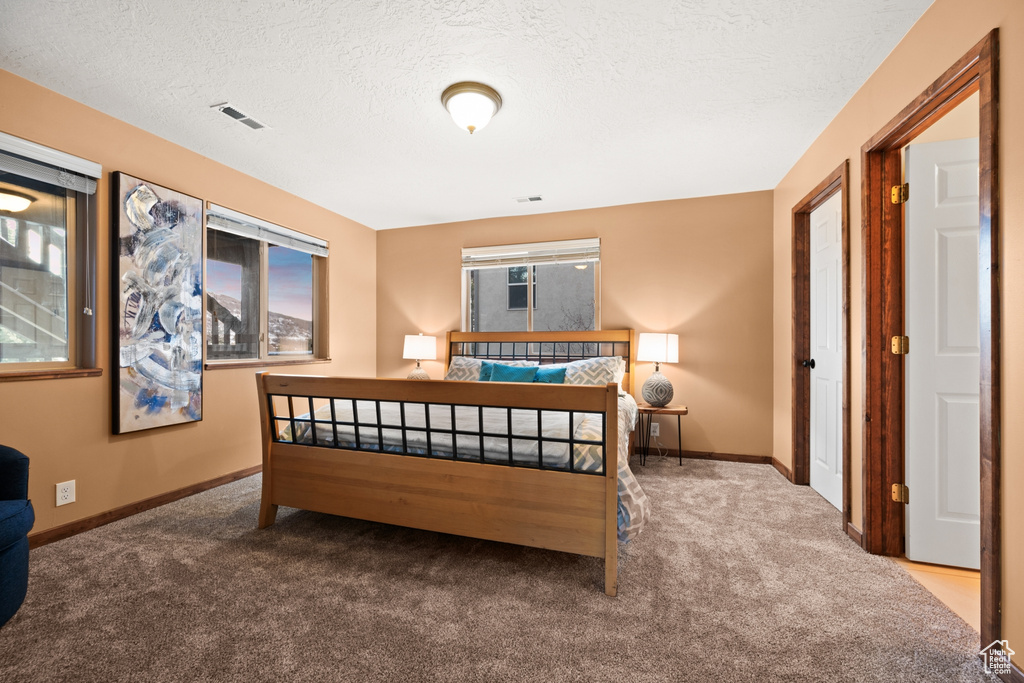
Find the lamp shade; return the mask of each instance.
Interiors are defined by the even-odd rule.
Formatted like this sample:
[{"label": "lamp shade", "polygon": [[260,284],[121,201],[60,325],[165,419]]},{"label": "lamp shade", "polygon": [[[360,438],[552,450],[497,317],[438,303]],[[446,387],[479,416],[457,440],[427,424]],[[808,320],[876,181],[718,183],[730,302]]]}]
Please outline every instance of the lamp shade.
[{"label": "lamp shade", "polygon": [[679,356],[679,343],[677,334],[659,333],[639,333],[637,360],[642,361],[677,363]]},{"label": "lamp shade", "polygon": [[428,360],[432,360],[436,359],[436,337],[420,335],[406,335],[405,340],[403,354],[403,359]]}]

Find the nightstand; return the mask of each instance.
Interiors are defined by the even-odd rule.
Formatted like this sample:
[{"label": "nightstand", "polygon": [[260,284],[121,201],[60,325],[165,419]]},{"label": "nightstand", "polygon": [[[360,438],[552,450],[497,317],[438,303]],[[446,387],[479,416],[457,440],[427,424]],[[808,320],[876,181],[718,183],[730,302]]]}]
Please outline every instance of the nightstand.
[{"label": "nightstand", "polygon": [[677,417],[678,452],[680,467],[682,463],[681,434],[681,417],[689,413],[687,407],[682,405],[668,405],[661,407],[656,407],[643,403],[638,403],[638,420],[640,429],[639,442],[641,459],[639,464],[644,465],[649,454],[650,442],[650,428],[652,420],[655,415],[673,415]]}]

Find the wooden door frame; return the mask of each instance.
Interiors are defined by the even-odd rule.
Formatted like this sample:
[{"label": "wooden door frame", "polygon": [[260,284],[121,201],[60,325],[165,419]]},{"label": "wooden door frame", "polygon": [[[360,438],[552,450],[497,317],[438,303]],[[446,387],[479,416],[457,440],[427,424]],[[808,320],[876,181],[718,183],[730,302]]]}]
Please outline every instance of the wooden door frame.
[{"label": "wooden door frame", "polygon": [[890,187],[902,183],[900,154],[902,147],[973,93],[980,93],[979,168],[979,291],[981,346],[980,403],[981,643],[1001,639],[1001,575],[1000,460],[1001,456],[1000,325],[998,123],[998,29],[994,29],[904,109],[862,147],[863,257],[864,296],[863,313],[863,485],[864,513],[863,548],[874,554],[901,555],[904,543],[904,505],[891,501],[890,486],[904,481],[904,365],[902,356],[890,354],[889,337],[903,334],[904,315],[903,209],[890,201]]},{"label": "wooden door frame", "polygon": [[792,310],[793,314],[792,409],[793,467],[791,471],[791,482],[803,485],[809,484],[810,462],[810,373],[801,363],[811,357],[810,264],[810,214],[838,192],[841,196],[841,279],[841,338],[843,346],[842,363],[843,396],[842,401],[842,467],[843,485],[842,508],[842,529],[860,543],[860,533],[851,525],[850,478],[850,406],[849,279],[850,246],[849,233],[849,160],[846,160],[798,203],[792,210]]}]

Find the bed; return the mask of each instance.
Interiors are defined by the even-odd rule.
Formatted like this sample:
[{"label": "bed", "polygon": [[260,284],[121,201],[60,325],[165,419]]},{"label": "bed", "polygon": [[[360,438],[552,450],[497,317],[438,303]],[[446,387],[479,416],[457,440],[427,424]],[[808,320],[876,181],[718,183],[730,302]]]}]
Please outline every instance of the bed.
[{"label": "bed", "polygon": [[[649,504],[628,466],[630,435],[636,420],[636,405],[631,395],[636,342],[633,329],[578,332],[489,333],[449,332],[446,341],[446,380],[369,379],[260,373],[257,377],[263,445],[263,484],[259,528],[273,524],[278,505],[439,532],[599,557],[605,561],[604,591],[612,597],[617,593],[617,544],[638,534],[649,514]],[[498,379],[512,375],[520,381],[476,381],[485,365]],[[548,378],[564,376],[564,384],[522,381],[532,373]],[[615,378],[606,373],[617,362]]]}]

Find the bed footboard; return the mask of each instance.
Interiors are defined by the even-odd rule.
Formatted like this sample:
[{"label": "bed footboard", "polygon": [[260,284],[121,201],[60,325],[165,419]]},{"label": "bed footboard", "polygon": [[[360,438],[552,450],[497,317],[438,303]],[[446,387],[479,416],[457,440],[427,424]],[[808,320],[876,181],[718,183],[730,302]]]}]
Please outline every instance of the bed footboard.
[{"label": "bed footboard", "polygon": [[[617,590],[617,387],[515,385],[496,383],[432,382],[413,380],[378,380],[262,374],[257,376],[263,437],[263,485],[259,519],[260,529],[273,524],[279,505],[384,523],[603,558],[605,566],[605,593],[613,597]],[[502,464],[436,456],[345,448],[342,438],[321,444],[314,435],[306,444],[282,438],[281,422],[295,435],[296,411],[312,410],[314,399],[334,403],[334,399],[490,407],[603,414],[603,466],[600,472],[571,471],[506,463]],[[287,421],[276,414],[283,398],[289,412]],[[453,431],[453,442],[465,434]]]}]

